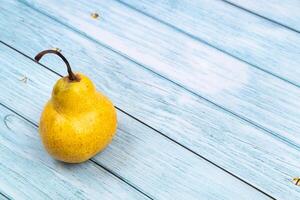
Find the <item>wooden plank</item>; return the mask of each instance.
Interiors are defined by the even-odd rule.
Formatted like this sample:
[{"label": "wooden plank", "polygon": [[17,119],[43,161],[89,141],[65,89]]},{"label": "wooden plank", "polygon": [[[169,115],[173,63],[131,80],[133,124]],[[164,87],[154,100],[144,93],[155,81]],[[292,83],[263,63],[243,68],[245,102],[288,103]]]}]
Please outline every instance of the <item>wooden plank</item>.
[{"label": "wooden plank", "polygon": [[0,200],[8,200],[9,198],[5,196],[5,195],[0,193]]},{"label": "wooden plank", "polygon": [[300,1],[298,0],[288,0],[284,1],[276,0],[254,0],[250,1],[244,0],[225,0],[240,7],[243,9],[247,10],[254,13],[281,24],[295,31],[300,32],[300,11],[299,13],[300,7]]},{"label": "wooden plank", "polygon": [[[185,35],[146,16],[112,0],[106,1],[67,1],[64,6],[69,10],[62,10],[60,1],[29,1],[31,5],[83,35],[94,42],[108,46],[132,60],[142,63],[145,67],[172,81],[198,96],[214,103],[228,111],[265,130],[300,149],[300,139],[298,135],[300,128],[300,92],[299,88],[251,66],[224,54]],[[272,28],[275,38],[270,37],[263,40],[274,58],[285,58],[289,66],[294,67],[294,71],[285,66],[285,71],[291,71],[299,77],[299,72],[294,61],[299,62],[299,49],[296,44],[300,42],[300,37],[294,33],[276,26],[279,32]],[[261,47],[255,43],[255,40],[245,38],[247,45],[229,38],[228,41],[223,41],[224,44],[228,42],[234,46],[239,44],[246,51],[251,45],[251,52],[255,48],[256,55],[263,56],[269,64],[278,68],[266,55],[259,51]],[[274,27],[270,23],[257,18],[252,18],[248,14],[237,9],[241,18],[234,16],[242,22],[243,18],[255,20],[253,27],[264,30],[265,26]],[[212,6],[217,9],[209,13],[230,13],[231,8],[234,14],[232,6],[215,3],[207,3],[203,5]],[[276,54],[271,50],[280,48],[273,43],[279,35],[283,43],[278,44],[283,50]],[[101,14],[100,20],[96,20],[90,17],[90,12],[96,8]],[[221,22],[215,23],[207,19],[212,26],[218,27]],[[203,31],[205,35],[210,36],[215,34]],[[71,12],[76,9],[76,16]],[[195,18],[203,19],[198,14]],[[258,34],[266,35],[265,31]],[[223,37],[227,35],[218,33]]]},{"label": "wooden plank", "polygon": [[[224,52],[253,65],[253,66],[269,72],[286,80],[300,87],[300,72],[297,66],[300,61],[299,50],[300,39],[299,34],[283,27],[231,5],[223,1],[215,0],[197,0],[165,1],[145,0],[138,1],[130,0],[119,0],[122,2],[166,24],[179,32],[183,32],[197,40],[204,42]],[[286,1],[282,1],[281,3],[286,5]]]},{"label": "wooden plank", "polygon": [[[291,145],[280,142],[277,138],[267,134],[229,114],[166,80],[142,68],[136,64],[111,51],[104,48],[54,22],[48,18],[35,12],[28,8],[11,2],[10,4],[1,5],[0,19],[10,18],[10,22],[0,21],[1,27],[8,27],[10,23],[15,25],[0,34],[1,38],[7,41],[33,57],[40,50],[52,47],[59,47],[69,59],[74,69],[83,72],[92,78],[99,89],[105,92],[119,107],[161,131],[165,134],[230,171],[245,180],[278,198],[287,196],[294,198],[299,197],[299,191],[289,180],[299,172],[298,166],[299,160],[299,153]],[[39,115],[44,103],[49,96],[53,82],[45,82],[45,78],[52,75],[38,75],[45,73],[37,69],[32,69],[27,66],[21,66],[17,63],[13,64],[9,62],[10,70],[6,72],[10,78],[0,77],[4,81],[16,81],[14,88],[21,87],[18,91],[30,92],[27,97],[19,96],[19,92],[12,90],[7,91],[6,98],[1,99],[2,103],[14,105],[14,109],[25,114],[30,113],[27,117],[34,121]],[[52,69],[65,74],[65,69],[59,60],[49,56],[44,62]],[[24,75],[28,76],[30,85],[23,84],[16,80],[21,79]],[[45,84],[42,90],[31,87],[33,83]],[[37,94],[44,98],[43,102],[30,97]],[[24,107],[19,101],[30,104]],[[25,90],[29,87],[30,91]]]},{"label": "wooden plank", "polygon": [[[146,126],[131,118],[122,112],[118,112],[118,131],[117,136],[112,143],[103,153],[98,155],[94,160],[119,176],[123,177],[126,181],[135,186],[155,199],[199,199],[199,197],[206,199],[231,199],[238,196],[244,199],[269,199],[268,197],[194,154]],[[34,123],[38,123],[40,113],[51,92],[51,86],[59,77],[53,73],[0,44],[0,52],[1,77],[7,77],[0,81],[3,97],[0,97],[0,102],[4,103],[14,109],[19,113],[31,119]],[[9,147],[15,155],[10,161],[8,157],[10,153],[0,149],[6,156],[0,156],[5,166],[1,171],[11,177],[7,182],[1,182],[9,187],[4,191],[10,191],[12,193],[10,184],[18,185],[25,180],[15,177],[10,171],[15,170],[15,166],[11,166],[16,162],[16,156],[19,163],[27,160],[19,158],[18,154],[24,154],[24,157],[35,157],[40,158],[43,163],[45,158],[49,163],[54,163],[50,157],[45,154],[35,129],[26,130],[28,125],[24,125],[24,120],[17,119],[9,113],[0,109],[1,114],[0,117],[5,122],[0,129],[4,133],[3,137],[0,141],[4,141],[4,145],[10,144]],[[39,170],[40,164],[34,169],[39,173],[43,173],[43,176],[30,177],[38,185],[41,178],[47,182],[47,176],[52,176]],[[122,193],[123,191],[115,187],[108,189],[103,182],[100,182],[97,186],[110,193]],[[14,77],[21,72],[25,72],[31,74],[28,80],[25,84]],[[32,165],[17,165],[23,170],[25,174],[32,170]],[[82,176],[87,178],[91,177],[94,173],[90,172],[88,177],[84,175],[89,172],[78,171],[78,176]],[[79,180],[82,181],[78,187],[88,187],[89,182],[85,180]],[[53,184],[58,185],[63,189],[63,184],[56,180],[53,180]],[[11,86],[12,90],[5,89],[5,83]],[[31,137],[34,137],[35,143],[31,142]],[[82,168],[89,167],[82,164]],[[126,195],[124,197],[118,199],[127,199]],[[19,107],[30,108],[25,110]],[[50,190],[55,190],[55,188],[47,188]],[[15,151],[14,146],[18,146]],[[38,148],[37,153],[34,148]],[[73,178],[70,182],[75,181]],[[40,186],[45,183],[41,182]]]},{"label": "wooden plank", "polygon": [[0,105],[0,145],[0,189],[13,199],[96,199],[100,197],[103,199],[121,199],[125,198],[132,199],[147,199],[146,197],[106,171],[90,161],[81,164],[73,165],[55,161],[49,157],[42,146],[38,135],[37,128],[22,118]]}]

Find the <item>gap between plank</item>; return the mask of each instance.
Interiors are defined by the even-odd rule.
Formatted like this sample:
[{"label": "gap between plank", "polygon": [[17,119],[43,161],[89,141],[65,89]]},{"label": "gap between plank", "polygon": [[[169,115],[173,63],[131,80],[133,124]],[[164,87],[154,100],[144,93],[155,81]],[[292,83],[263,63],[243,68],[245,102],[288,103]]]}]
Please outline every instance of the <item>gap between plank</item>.
[{"label": "gap between plank", "polygon": [[291,31],[293,31],[297,33],[300,33],[300,31],[297,30],[291,27],[274,20],[259,14],[252,11],[246,8],[231,2],[226,0],[220,0],[218,1],[222,1],[232,6],[247,12],[258,17],[262,18],[271,22],[278,25],[283,27]]},{"label": "gap between plank", "polygon": [[[25,2],[20,1],[20,3],[41,14],[47,17],[64,26],[85,38],[111,51],[132,62],[143,68],[160,77],[171,82],[186,91],[211,104],[240,119],[246,122],[259,129],[264,131],[272,136],[274,136],[282,141],[287,144],[291,145],[300,151],[300,146],[296,143],[267,128],[247,118],[242,116],[235,112],[220,105],[197,93],[174,81],[154,71],[149,67],[145,65],[140,63],[132,58],[131,58],[119,51],[114,49],[107,45],[100,42],[92,37],[77,29],[76,29],[69,25],[42,11],[32,6]],[[298,88],[300,88],[298,85],[288,80],[278,76],[277,75],[260,68],[250,63],[232,55],[227,52],[212,45],[201,39],[178,28],[168,23],[154,17],[127,4],[122,2],[119,0],[115,0],[115,1],[136,11],[147,16],[148,17],[157,21],[176,30],[181,33],[186,35],[196,40],[222,52],[238,60],[247,64],[264,72],[280,79]],[[60,76],[58,73],[43,65],[41,65],[49,70]],[[15,50],[27,57],[33,60],[33,59],[12,47]],[[11,46],[1,41],[4,44],[10,47]]]},{"label": "gap between plank", "polygon": [[[213,45],[197,36],[196,36],[185,31],[169,23],[155,17],[130,5],[121,1],[122,0],[114,0],[117,2],[125,6],[142,14],[165,25],[177,31],[178,32],[183,34],[201,43],[211,47],[225,54],[238,60],[251,66],[252,67],[262,71],[271,75],[282,80],[299,88],[300,88],[300,85],[280,76],[275,74],[260,67],[242,59],[214,45]],[[73,28],[67,25],[64,25],[71,29],[75,31]],[[52,17],[46,14],[49,18],[50,17],[53,19]],[[44,14],[43,12],[40,13]],[[84,35],[84,33],[81,34]]]},{"label": "gap between plank", "polygon": [[[101,168],[118,179],[120,179],[120,180],[136,190],[137,191],[148,198],[152,200],[154,200],[153,197],[152,197],[141,190],[137,187],[130,183],[122,177],[118,175],[112,171],[100,164],[95,161],[92,158],[87,161],[89,161],[97,166]],[[6,105],[0,102],[0,106],[2,106],[15,114],[23,119],[27,122],[34,126],[36,128],[40,127],[35,123],[28,119],[24,116],[18,113],[14,110]],[[7,196],[0,192],[0,195],[7,197]]]},{"label": "gap between plank", "polygon": [[[116,106],[115,107],[116,109],[133,119],[151,129],[176,144],[192,153],[216,167],[227,173],[242,182],[253,188],[259,192],[260,192],[270,198],[276,200],[275,198],[267,193],[236,175],[226,169],[222,167],[210,160],[198,153],[187,147],[175,140],[160,131],[149,125],[120,108]],[[24,53],[11,46],[0,40],[0,44],[1,43],[22,55],[27,58],[59,76],[59,77],[63,77],[62,75],[49,68],[43,64],[36,61],[32,58]],[[143,192],[135,186],[131,184],[121,177],[105,167],[99,164],[95,161],[91,159],[89,160],[95,163],[107,171],[123,181],[132,187],[146,196],[151,199],[153,199],[153,198]],[[20,114],[16,112],[0,102],[0,106],[1,105],[13,112],[35,126],[38,127],[36,124]],[[177,85],[178,84],[171,81],[173,83]]]},{"label": "gap between plank", "polygon": [[[222,106],[210,100],[195,92],[176,82],[154,71],[149,67],[145,65],[140,63],[132,58],[131,58],[119,51],[114,49],[107,45],[102,43],[90,36],[79,30],[74,28],[71,26],[40,10],[27,4],[26,2],[20,2],[31,9],[39,13],[48,17],[58,23],[66,27],[85,38],[113,52],[134,63],[141,67],[162,78],[169,81],[183,89],[188,92],[214,105],[228,113],[232,114],[236,117],[241,119],[264,131],[278,138],[284,142],[293,146],[298,150],[300,150],[300,146],[292,141],[283,137],[279,134],[276,133],[249,119],[238,114],[233,111]],[[205,41],[184,31],[170,24],[145,13],[127,4],[122,2],[119,0],[114,0],[121,4],[126,6],[151,18],[159,22],[171,27],[179,32],[187,35],[192,38],[216,49],[220,51],[252,66],[259,69],[264,72],[272,75],[293,85],[300,89],[300,86],[293,83],[267,71],[259,68],[246,61],[240,59],[218,48],[211,45]],[[36,62],[35,60],[18,50],[2,41],[1,42],[7,46],[13,49],[32,60]],[[44,65],[41,65],[56,74],[62,76],[58,73]]]},{"label": "gap between plank", "polygon": [[7,199],[7,200],[11,200],[11,198],[10,198],[5,194],[1,192],[0,191],[0,196],[1,196]]},{"label": "gap between plank", "polygon": [[154,198],[149,195],[150,194],[147,194],[138,188],[138,186],[136,186],[128,181],[124,178],[111,170],[95,161],[92,157],[91,159],[89,159],[91,162],[105,170],[117,178],[121,180],[139,192],[148,198],[152,200],[154,200]]},{"label": "gap between plank", "polygon": [[[289,80],[264,69],[256,65],[242,59],[218,47],[213,45],[202,39],[201,38],[187,32],[169,23],[159,19],[151,15],[132,6],[119,0],[113,0],[129,8],[146,16],[167,26],[182,34],[183,34],[201,43],[211,47],[221,52],[242,62],[247,64],[252,67],[262,71],[286,82],[300,89],[300,85]],[[120,55],[125,58],[130,60],[143,67],[151,71],[153,71],[146,67],[142,64],[140,64],[122,53],[122,52],[117,51],[93,38],[83,32],[72,27],[65,23],[60,21],[54,17],[30,5],[26,2],[20,1],[18,0],[20,3],[39,13],[48,17],[58,23],[70,29],[88,39]]]},{"label": "gap between plank", "polygon": [[[300,151],[300,146],[292,141],[288,139],[283,137],[279,134],[249,119],[238,114],[233,111],[222,106],[202,96],[197,93],[174,81],[154,71],[145,65],[138,62],[119,51],[114,49],[107,45],[102,43],[90,36],[81,31],[74,28],[65,23],[60,21],[54,17],[43,12],[36,8],[31,6],[24,2],[20,2],[31,9],[39,13],[48,17],[58,23],[70,29],[76,33],[97,44],[109,50],[138,65],[143,68],[164,79],[169,81],[190,93],[202,99],[232,115],[252,125],[257,128],[266,132],[279,139],[285,143],[291,145]],[[264,72],[280,79],[298,88],[300,88],[298,85],[274,74],[258,67],[241,59],[230,54],[218,48],[213,46],[205,41],[182,30],[170,24],[145,13],[127,4],[122,2],[119,0],[114,0],[130,8],[164,24],[171,27],[180,32],[187,35],[192,38],[211,47],[216,49],[245,63]],[[11,47],[12,48],[27,57],[33,60],[33,59],[19,51]],[[43,65],[41,65],[53,72],[59,75],[58,73]],[[0,41],[4,44],[10,47],[10,46],[2,41]]]}]

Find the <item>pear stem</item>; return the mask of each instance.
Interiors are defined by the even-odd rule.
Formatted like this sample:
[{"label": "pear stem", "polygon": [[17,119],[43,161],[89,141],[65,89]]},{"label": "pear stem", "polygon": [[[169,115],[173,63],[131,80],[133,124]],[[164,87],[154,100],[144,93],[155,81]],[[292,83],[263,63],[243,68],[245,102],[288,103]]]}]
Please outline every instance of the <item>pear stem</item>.
[{"label": "pear stem", "polygon": [[52,53],[57,55],[63,60],[67,67],[68,74],[69,76],[68,75],[69,80],[74,81],[79,81],[79,80],[72,71],[72,70],[69,63],[65,57],[59,52],[55,50],[45,50],[41,52],[36,55],[35,58],[35,59],[38,63],[40,59],[46,54]]}]

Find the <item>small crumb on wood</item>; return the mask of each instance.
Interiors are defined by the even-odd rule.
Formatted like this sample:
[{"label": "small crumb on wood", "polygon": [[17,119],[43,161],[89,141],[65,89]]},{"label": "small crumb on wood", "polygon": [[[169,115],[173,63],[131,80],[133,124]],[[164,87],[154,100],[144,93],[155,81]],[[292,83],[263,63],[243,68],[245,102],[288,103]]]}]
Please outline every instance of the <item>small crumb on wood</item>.
[{"label": "small crumb on wood", "polygon": [[18,80],[21,81],[26,84],[28,79],[28,77],[24,75],[23,75],[21,79]]},{"label": "small crumb on wood", "polygon": [[95,12],[93,13],[91,13],[91,17],[94,19],[95,19],[99,18],[99,14]]},{"label": "small crumb on wood", "polygon": [[62,50],[58,48],[52,48],[52,50],[59,52],[63,51]]},{"label": "small crumb on wood", "polygon": [[292,180],[295,185],[300,186],[300,177],[294,177],[296,178],[292,178],[294,179]]}]

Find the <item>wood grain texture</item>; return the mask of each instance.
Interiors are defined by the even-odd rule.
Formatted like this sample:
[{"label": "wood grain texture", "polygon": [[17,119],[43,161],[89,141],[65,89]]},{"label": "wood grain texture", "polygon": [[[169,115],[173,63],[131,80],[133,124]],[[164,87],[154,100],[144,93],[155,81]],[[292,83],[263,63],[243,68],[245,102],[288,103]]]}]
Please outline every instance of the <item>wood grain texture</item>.
[{"label": "wood grain texture", "polygon": [[299,13],[300,7],[300,1],[298,0],[287,0],[283,1],[277,0],[250,0],[252,1],[244,0],[225,0],[232,3],[242,8],[250,11],[259,15],[267,18],[295,30],[296,31],[300,32],[300,11]]},{"label": "wood grain texture", "polygon": [[0,193],[0,200],[8,200],[9,198],[5,196],[5,195]]},{"label": "wood grain texture", "polygon": [[[118,111],[118,130],[117,135],[113,142],[102,154],[98,154],[93,160],[113,172],[155,199],[199,199],[199,195],[204,199],[231,199],[238,196],[244,199],[270,199],[261,193],[199,157],[146,126]],[[50,173],[44,173],[43,169],[38,169],[45,161],[49,162],[50,167],[56,169],[55,162],[45,152],[41,146],[37,131],[26,123],[10,113],[0,108],[0,117],[4,122],[0,128],[2,135],[1,142],[11,150],[1,149],[1,161],[4,165],[0,171],[6,174],[7,181],[2,181],[0,184],[5,184],[4,191],[16,196],[19,191],[10,184],[22,186],[21,182],[32,183],[37,189],[32,192],[38,193],[41,186],[46,189],[41,191],[46,199],[47,189],[59,193],[61,192],[56,188],[45,188],[48,176],[53,177]],[[8,105],[22,115],[28,118],[37,124],[40,113],[51,92],[51,85],[60,77],[1,44],[0,49],[1,80],[0,85],[3,96],[0,97],[0,102]],[[108,193],[112,193],[112,198],[116,196],[120,199],[135,199],[136,197],[128,197],[124,190],[113,185],[113,178],[110,189],[108,175],[103,180],[96,177],[104,176],[101,172],[84,170],[89,167],[89,163],[80,165],[83,169],[76,172],[77,176],[86,178],[79,181],[78,190],[82,187],[87,188],[95,181],[100,182],[94,186],[100,187]],[[27,83],[18,80],[15,76],[21,73],[29,73],[30,77]],[[66,190],[67,185],[56,179],[50,181],[55,185]],[[36,165],[32,164],[25,165],[27,157],[38,158],[40,162],[35,161]],[[99,189],[99,193],[93,194],[95,199],[102,197]],[[68,180],[68,173],[65,177],[62,170],[59,176]],[[6,83],[10,86],[12,90],[4,89]],[[32,169],[36,174],[26,176]],[[60,169],[65,167],[78,165],[60,165]],[[13,176],[15,173],[25,173],[21,176]],[[69,198],[68,193],[64,193],[64,198]],[[68,183],[72,183],[76,179],[72,178]],[[26,110],[20,109],[20,107],[31,109]],[[26,158],[19,158],[19,154]],[[12,151],[15,155],[10,157]],[[23,180],[24,175],[28,181]],[[58,199],[57,195],[51,197]],[[91,180],[94,175],[96,180]],[[30,99],[35,99],[35,103]],[[71,194],[75,193],[71,190]],[[18,168],[16,166],[16,159]]]},{"label": "wood grain texture", "polygon": [[[267,134],[212,105],[187,92],[181,88],[131,62],[119,55],[98,45],[67,29],[46,17],[11,1],[10,4],[1,5],[0,19],[10,18],[10,21],[0,20],[1,27],[9,27],[7,31],[2,33],[0,37],[32,57],[40,50],[52,47],[59,47],[71,62],[73,67],[91,77],[99,89],[105,92],[113,101],[116,105],[149,124],[198,153],[204,156],[251,183],[278,198],[288,196],[292,199],[297,199],[300,192],[289,180],[299,172],[298,166],[300,162],[298,156],[299,152],[289,145],[281,142],[275,137]],[[2,98],[1,102],[7,105],[13,104],[14,109],[25,114],[31,120],[36,121],[44,102],[49,96],[54,80],[45,83],[45,78],[52,75],[38,75],[46,73],[38,68],[34,69],[17,63],[13,64],[6,62],[10,67],[3,79],[8,81],[15,81],[14,87],[21,87],[20,89],[7,91],[6,98]],[[44,62],[52,69],[65,74],[65,70],[62,63],[54,57],[46,57]],[[18,80],[24,75],[28,76],[30,84],[22,84]],[[20,96],[18,91],[30,92],[27,97]],[[38,84],[43,90],[31,86]],[[38,95],[42,96],[38,99],[30,97]],[[27,102],[28,106],[23,106],[20,102]],[[147,165],[150,169],[152,164]],[[6,78],[9,74],[10,79]],[[201,171],[199,167],[195,168]],[[40,98],[44,98],[43,102]]]},{"label": "wood grain texture", "polygon": [[96,199],[101,196],[101,199],[148,199],[140,193],[136,191],[128,185],[93,163],[89,161],[83,164],[73,165],[55,161],[49,157],[42,146],[38,135],[37,128],[22,118],[0,105],[0,145],[0,175],[1,179],[0,183],[0,187],[7,195],[13,199]]},{"label": "wood grain texture", "polygon": [[[300,43],[300,38],[298,33],[289,30],[279,25],[257,16],[219,0],[176,0],[172,1],[166,0],[159,1],[151,0],[143,0],[139,1],[129,0],[119,0],[141,11],[172,26],[179,31],[182,31],[198,40],[203,41],[239,59],[241,59],[259,68],[270,72],[299,86],[300,86],[300,72],[297,67],[300,60],[300,51],[298,47]],[[262,8],[265,8],[265,4],[261,0]],[[281,4],[287,4],[286,1],[282,1]]]},{"label": "wood grain texture", "polygon": [[146,199],[145,197],[125,183],[121,181],[92,162],[87,162],[83,164],[74,165],[66,164],[52,160],[46,153],[40,141],[36,127],[0,105],[0,117],[1,121],[0,126],[0,144],[0,175],[1,179],[0,183],[0,187],[7,195],[13,199],[94,199],[99,196],[104,199],[119,199],[123,198],[136,199]]},{"label": "wood grain texture", "polygon": [[[53,1],[49,2],[45,0],[38,1],[28,0],[23,0],[35,8],[57,20],[91,40],[110,47],[131,59],[143,64],[147,68],[173,81],[187,90],[216,104],[228,111],[268,131],[276,136],[300,149],[300,140],[299,136],[300,126],[300,92],[299,88],[237,60],[215,49],[203,44],[160,23],[115,1],[110,0],[105,2],[95,0],[87,2],[81,1],[69,1],[64,4],[67,10],[60,9],[61,1]],[[274,35],[281,38],[283,43],[277,46],[268,47],[268,50],[277,49],[281,46],[287,44],[291,49],[284,48],[284,55],[282,51],[276,54],[272,53],[273,57],[282,57],[292,62],[297,61],[300,51],[296,44],[300,37],[291,31],[282,32],[281,28],[257,18],[252,18],[246,12],[239,12],[240,17],[235,17],[242,21],[243,17],[261,22],[254,23],[256,28],[264,30],[265,26],[276,28],[281,31],[277,32],[273,29]],[[266,57],[266,55],[259,51],[260,47],[253,39],[247,39],[247,46],[237,40],[222,41],[223,43],[230,42],[231,46],[240,45],[245,51],[252,45],[251,50],[255,50],[255,55]],[[212,3],[206,2],[200,4],[217,9],[209,13],[228,13],[226,9],[234,9],[226,4]],[[91,18],[89,14],[91,10],[98,10],[102,17],[99,21]],[[270,36],[268,40],[264,40],[266,46],[274,43]],[[289,62],[289,66],[295,67],[294,74],[300,73],[296,67]],[[212,26],[222,24],[221,22],[215,23],[207,19]],[[202,32],[209,36],[214,35],[210,32],[205,32],[202,28]],[[71,11],[76,10],[76,17]],[[202,19],[198,14],[195,18]],[[268,63],[274,63],[268,58]],[[217,33],[223,37],[225,34]],[[284,71],[289,71],[287,66]],[[184,7],[184,3],[178,7]],[[212,19],[217,17],[208,16]],[[237,28],[235,23],[233,29]],[[259,32],[264,35],[267,33]],[[232,30],[228,28],[229,33]]]}]

